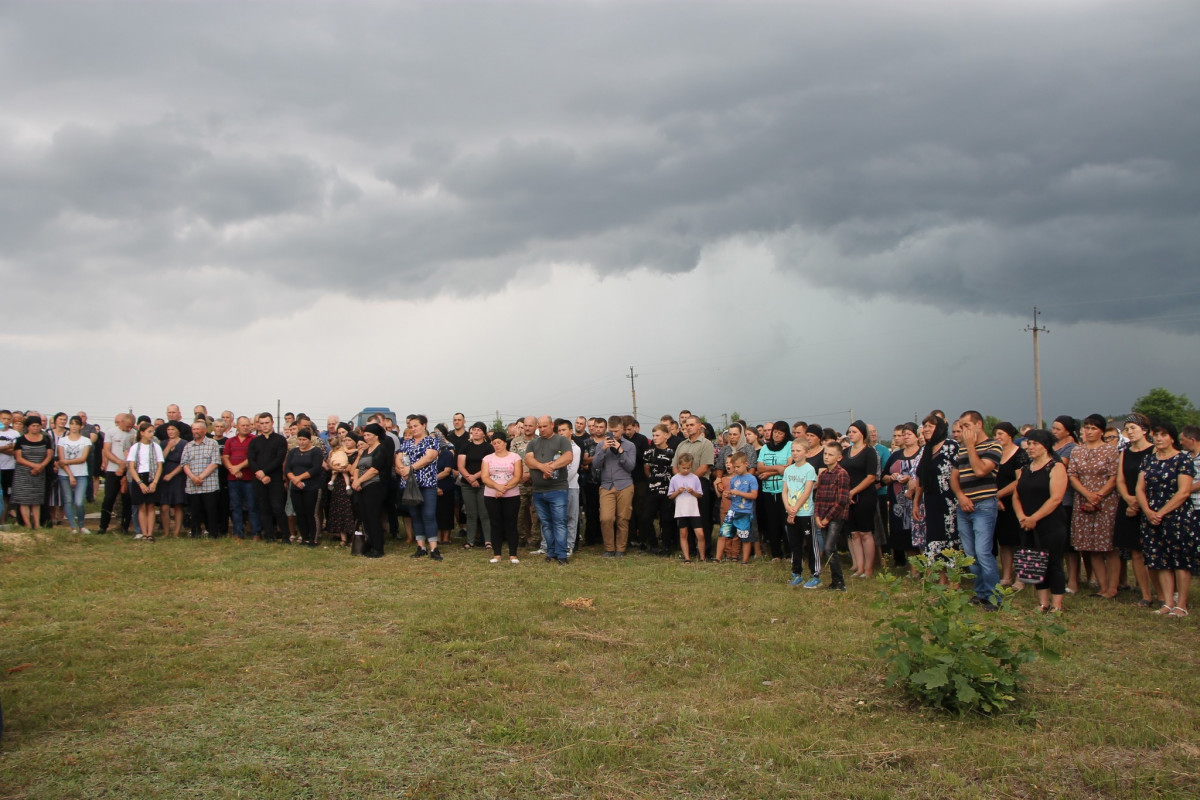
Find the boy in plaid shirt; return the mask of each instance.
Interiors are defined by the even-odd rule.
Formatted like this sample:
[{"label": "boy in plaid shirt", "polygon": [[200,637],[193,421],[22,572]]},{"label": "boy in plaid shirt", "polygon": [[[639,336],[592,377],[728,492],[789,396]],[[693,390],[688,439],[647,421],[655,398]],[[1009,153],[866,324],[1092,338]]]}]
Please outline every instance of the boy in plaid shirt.
[{"label": "boy in plaid shirt", "polygon": [[823,538],[823,557],[829,562],[831,578],[829,590],[846,591],[838,550],[839,541],[848,510],[850,482],[848,473],[840,465],[843,450],[837,442],[831,442],[824,445],[823,458],[825,467],[818,476],[814,494],[815,509],[814,520],[817,527],[817,534]]}]

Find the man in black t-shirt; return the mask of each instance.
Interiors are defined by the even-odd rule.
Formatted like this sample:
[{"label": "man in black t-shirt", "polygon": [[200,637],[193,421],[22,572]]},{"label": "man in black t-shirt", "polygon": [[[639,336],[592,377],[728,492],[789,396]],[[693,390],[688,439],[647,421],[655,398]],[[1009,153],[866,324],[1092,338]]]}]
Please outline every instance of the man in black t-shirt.
[{"label": "man in black t-shirt", "polygon": [[601,542],[598,475],[594,474],[591,465],[598,447],[602,446],[607,434],[607,421],[599,417],[593,417],[588,421],[591,435],[579,444],[582,461],[579,477],[582,505],[585,523],[584,532],[584,543],[590,545]]},{"label": "man in black t-shirt", "polygon": [[[461,455],[470,440],[469,432],[465,425],[465,415],[461,412],[456,412],[452,419],[452,429],[445,435],[453,448],[456,455]],[[466,536],[467,518],[462,489],[462,483],[461,478],[455,481],[455,517],[460,529],[460,536]]]},{"label": "man in black t-shirt", "polygon": [[180,407],[175,404],[169,404],[166,410],[166,420],[155,428],[155,436],[161,442],[165,442],[167,438],[167,427],[174,427],[178,430],[181,439],[185,442],[192,440],[192,433],[190,424],[183,422]]}]

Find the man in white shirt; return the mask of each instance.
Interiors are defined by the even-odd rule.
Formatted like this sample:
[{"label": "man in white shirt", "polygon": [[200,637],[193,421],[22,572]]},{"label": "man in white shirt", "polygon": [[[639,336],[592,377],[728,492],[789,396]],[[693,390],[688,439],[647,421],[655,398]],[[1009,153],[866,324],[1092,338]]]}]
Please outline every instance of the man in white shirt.
[{"label": "man in white shirt", "polygon": [[120,528],[122,533],[128,533],[132,517],[132,509],[127,488],[123,495],[121,491],[121,480],[126,470],[126,457],[128,450],[134,439],[133,428],[134,418],[132,414],[119,412],[114,419],[115,426],[107,432],[102,455],[105,480],[105,493],[98,532],[102,534],[107,533],[114,506],[119,495],[122,499],[121,523]]},{"label": "man in white shirt", "polygon": [[14,446],[21,434],[11,427],[12,419],[12,412],[6,409],[0,411],[0,484],[2,484],[2,500],[0,500],[0,525],[5,521],[5,517],[11,507],[9,500],[15,468]]},{"label": "man in white shirt", "polygon": [[[571,441],[573,457],[572,461],[568,468],[568,489],[567,522],[568,536],[567,553],[574,554],[579,520],[580,502],[579,470],[582,458],[581,449],[573,440],[571,423],[565,419],[557,419],[555,432]],[[547,542],[543,531],[542,549],[547,551]]]}]

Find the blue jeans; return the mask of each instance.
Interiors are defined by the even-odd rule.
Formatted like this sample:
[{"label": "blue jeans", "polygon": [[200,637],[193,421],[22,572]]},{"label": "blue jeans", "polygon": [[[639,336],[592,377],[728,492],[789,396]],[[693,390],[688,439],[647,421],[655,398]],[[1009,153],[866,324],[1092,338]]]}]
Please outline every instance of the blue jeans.
[{"label": "blue jeans", "polygon": [[568,558],[568,546],[567,515],[568,493],[565,489],[539,493],[535,492],[532,497],[541,525],[543,534],[547,547],[547,556],[564,561]]},{"label": "blue jeans", "polygon": [[260,536],[261,528],[253,487],[255,481],[238,481],[230,480],[228,484],[230,512],[233,525],[232,532],[239,538],[244,539],[243,511],[247,512],[253,536]]},{"label": "blue jeans", "polygon": [[993,497],[974,502],[974,510],[966,513],[960,508],[957,513],[958,531],[965,554],[975,560],[969,570],[976,576],[975,587],[976,596],[981,600],[991,600],[1000,576],[993,551],[994,531],[998,509],[997,500]]},{"label": "blue jeans", "polygon": [[[839,551],[839,545],[845,523],[845,520],[829,520],[829,525],[823,529],[816,526],[814,517],[814,538],[820,537],[821,543],[821,551],[824,560],[828,561],[831,579],[830,586],[841,587],[845,586]],[[821,570],[818,566],[818,575]]]},{"label": "blue jeans", "polygon": [[438,531],[436,519],[437,487],[420,487],[423,502],[418,506],[411,506],[410,509],[413,526],[414,536],[418,543],[425,543],[434,548],[438,541]]},{"label": "blue jeans", "polygon": [[[580,503],[580,488],[569,488],[566,514],[566,521],[568,534],[567,539],[567,548],[569,552],[574,552],[577,538],[577,531],[579,519]],[[543,548],[547,544],[545,535],[543,533]]]},{"label": "blue jeans", "polygon": [[69,477],[59,474],[58,478],[62,500],[64,507],[66,520],[70,528],[77,530],[84,526],[85,509],[88,480],[88,476],[76,476],[76,487],[71,488]]}]

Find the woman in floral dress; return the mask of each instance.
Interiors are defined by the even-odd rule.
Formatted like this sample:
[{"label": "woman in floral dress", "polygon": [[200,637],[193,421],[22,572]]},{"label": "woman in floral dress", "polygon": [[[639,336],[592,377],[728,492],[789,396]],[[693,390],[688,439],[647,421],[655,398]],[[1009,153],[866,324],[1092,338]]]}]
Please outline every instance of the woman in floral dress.
[{"label": "woman in floral dress", "polygon": [[1083,443],[1073,449],[1068,467],[1069,482],[1076,494],[1071,523],[1071,544],[1078,552],[1089,554],[1093,575],[1099,586],[1093,597],[1113,600],[1117,595],[1120,570],[1120,554],[1114,547],[1113,540],[1118,500],[1116,488],[1120,459],[1117,449],[1102,440],[1107,422],[1104,417],[1093,413],[1084,419],[1081,431]]},{"label": "woman in floral dress", "polygon": [[957,500],[950,484],[950,478],[958,448],[957,442],[947,437],[948,427],[946,421],[935,415],[930,415],[923,420],[922,432],[926,442],[924,452],[917,469],[918,487],[914,502],[914,520],[924,521],[926,538],[925,553],[928,559],[940,558],[942,550],[958,550],[961,546],[957,532]]},{"label": "woman in floral dress", "polygon": [[1200,567],[1200,546],[1190,496],[1195,470],[1192,459],[1178,449],[1178,431],[1170,422],[1159,422],[1151,427],[1154,451],[1145,457],[1138,482],[1136,495],[1143,514],[1142,543],[1145,562],[1158,586],[1163,605],[1155,614],[1183,617],[1188,615],[1187,605],[1192,571]]},{"label": "woman in floral dress", "polygon": [[[328,485],[330,495],[327,519],[327,529],[330,533],[339,537],[339,546],[346,546],[357,529],[353,492],[349,485],[353,478],[354,470],[353,462],[357,454],[357,442],[347,423],[340,423],[338,429],[338,438],[330,442],[331,450],[329,462],[332,477]],[[335,458],[335,452],[340,453],[340,457]]]}]

